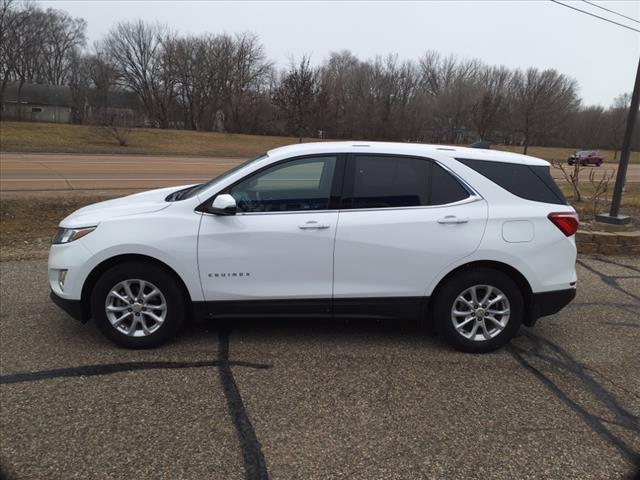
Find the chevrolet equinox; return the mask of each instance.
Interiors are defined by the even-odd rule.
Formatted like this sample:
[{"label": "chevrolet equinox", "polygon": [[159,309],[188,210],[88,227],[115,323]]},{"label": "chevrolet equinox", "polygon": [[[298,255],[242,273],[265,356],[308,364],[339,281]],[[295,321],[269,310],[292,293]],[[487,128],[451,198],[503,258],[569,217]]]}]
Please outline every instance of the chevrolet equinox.
[{"label": "chevrolet equinox", "polygon": [[416,144],[329,142],[301,144],[278,148],[243,163],[208,182],[197,185],[157,189],[87,206],[64,218],[52,242],[48,270],[52,301],[83,323],[92,317],[101,331],[116,344],[131,348],[153,347],[175,335],[187,317],[229,319],[247,317],[417,319],[430,322],[453,347],[466,352],[489,352],[507,343],[523,324],[531,328],[539,317],[558,312],[574,298],[576,290],[576,249],[574,236],[579,219],[551,177],[548,162],[528,156],[497,151]]}]

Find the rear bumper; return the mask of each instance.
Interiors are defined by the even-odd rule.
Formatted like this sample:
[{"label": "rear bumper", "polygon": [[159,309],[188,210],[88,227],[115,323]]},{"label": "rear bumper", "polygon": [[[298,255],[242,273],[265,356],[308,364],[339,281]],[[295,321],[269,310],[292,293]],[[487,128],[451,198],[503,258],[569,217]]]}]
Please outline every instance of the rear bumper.
[{"label": "rear bumper", "polygon": [[63,310],[73,318],[83,323],[87,322],[89,318],[87,313],[83,307],[81,300],[74,300],[66,299],[59,297],[54,291],[50,291],[50,298],[53,302],[55,304]]},{"label": "rear bumper", "polygon": [[533,326],[538,318],[545,316],[552,315],[560,311],[574,299],[576,295],[576,288],[559,290],[537,293],[533,293],[529,311],[524,323],[529,326]]}]

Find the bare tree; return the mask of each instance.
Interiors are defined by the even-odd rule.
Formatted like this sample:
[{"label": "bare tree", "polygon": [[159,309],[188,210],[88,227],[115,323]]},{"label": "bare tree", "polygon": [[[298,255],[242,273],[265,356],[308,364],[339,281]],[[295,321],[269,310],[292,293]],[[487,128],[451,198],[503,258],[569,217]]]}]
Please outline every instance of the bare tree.
[{"label": "bare tree", "polygon": [[550,136],[557,131],[578,108],[579,102],[576,91],[578,86],[574,80],[551,69],[541,71],[533,67],[524,72],[518,70],[513,76],[514,86],[514,116],[522,136],[523,153],[527,153],[531,141]]},{"label": "bare tree", "polygon": [[608,131],[608,137],[607,145],[614,150],[614,160],[616,160],[618,152],[621,147],[626,123],[627,115],[631,99],[631,96],[628,92],[627,94],[622,94],[615,98],[611,107],[607,113],[609,126]]},{"label": "bare tree", "polygon": [[18,91],[18,101],[20,101],[23,84],[40,81],[41,74],[41,50],[44,43],[44,25],[46,21],[44,12],[33,5],[29,3],[22,5],[20,9],[13,7],[17,4],[7,2],[3,7],[3,22],[8,26],[3,28],[4,38],[1,46],[3,70],[6,70],[6,75],[3,80],[3,99],[6,85],[9,80],[15,80],[19,82]]},{"label": "bare tree", "polygon": [[566,167],[563,161],[556,160],[551,162],[553,167],[559,169],[563,175],[566,181],[570,186],[572,190],[573,196],[573,200],[578,203],[582,201],[582,192],[580,186],[580,175],[581,167],[579,163],[575,163],[572,168]]},{"label": "bare tree", "polygon": [[457,143],[465,138],[464,130],[471,121],[471,115],[478,91],[478,77],[483,66],[478,60],[458,60],[455,56],[441,57],[437,52],[429,51],[421,59],[419,64],[421,69],[422,87],[433,99],[433,105],[432,126],[434,130],[435,140],[450,143]]},{"label": "bare tree", "polygon": [[59,85],[68,84],[74,55],[84,46],[84,32],[87,24],[81,19],[74,19],[64,12],[51,9],[44,11],[35,4],[26,2],[15,2],[11,0],[0,0],[0,62],[2,77],[0,89],[0,100],[4,100],[6,89],[10,81],[18,81],[18,97],[20,97],[23,85],[27,83],[45,83]]},{"label": "bare tree", "polygon": [[173,37],[165,26],[158,24],[149,24],[139,20],[134,22],[123,22],[116,25],[109,33],[104,41],[103,48],[117,68],[123,85],[136,93],[143,104],[149,118],[157,123],[160,128],[169,128],[169,109],[175,95],[175,78],[170,58],[175,45],[173,41]]},{"label": "bare tree", "polygon": [[211,130],[218,127],[216,121],[223,107],[223,102],[225,91],[232,77],[233,59],[235,48],[234,39],[227,35],[212,36],[208,35],[203,37],[188,37],[177,40],[173,58],[176,74],[178,97],[182,110],[183,120],[185,127],[195,130]]},{"label": "bare tree", "polygon": [[229,130],[234,132],[241,131],[251,131],[251,121],[255,120],[250,113],[258,98],[266,88],[266,82],[272,69],[272,63],[267,60],[264,48],[256,34],[244,33],[236,36],[234,40],[234,49],[232,57],[231,72],[225,91],[226,106],[225,111]]},{"label": "bare tree", "polygon": [[62,85],[68,82],[72,61],[79,55],[79,51],[85,44],[86,21],[79,18],[73,18],[65,12],[58,10],[48,9],[45,14],[45,21],[42,33],[43,37],[41,57],[42,78],[46,83],[54,85]]},{"label": "bare tree", "polygon": [[20,34],[24,24],[28,21],[28,14],[23,10],[18,10],[16,6],[17,2],[14,0],[1,0],[0,5],[0,65],[2,76],[2,81],[0,85],[0,105],[4,100],[4,96],[7,85],[15,71],[17,63],[22,52],[23,47],[22,42],[23,38]]},{"label": "bare tree", "polygon": [[[165,26],[141,21],[117,23],[94,51],[88,52],[85,47],[85,22],[57,9],[42,10],[37,4],[12,0],[0,0],[0,100],[4,100],[7,86],[17,87],[18,103],[25,83],[43,83],[70,86],[74,100],[76,121],[100,121],[105,115],[137,110],[133,117],[159,127],[269,134],[293,133],[298,136],[321,130],[326,137],[464,143],[480,138],[522,145],[526,154],[530,144],[618,149],[629,99],[621,95],[609,109],[579,106],[576,81],[553,70],[529,69],[525,71],[489,66],[476,59],[463,59],[428,51],[416,61],[404,60],[395,55],[362,60],[347,51],[332,53],[319,67],[313,68],[306,56],[279,74],[272,66],[258,37],[254,34],[179,36]],[[640,142],[640,132],[634,132],[634,149]]]},{"label": "bare tree", "polygon": [[290,131],[296,135],[302,141],[303,134],[309,131],[310,121],[316,107],[317,85],[317,71],[310,66],[310,57],[303,55],[297,63],[292,57],[288,72],[283,73],[280,83],[273,96],[273,102],[283,113],[290,126]]},{"label": "bare tree", "polygon": [[100,128],[119,143],[117,144],[123,147],[127,145],[128,139],[131,133],[132,128],[131,126],[132,120],[129,115],[122,113],[108,113],[104,112],[101,117]]},{"label": "bare tree", "polygon": [[471,120],[480,139],[485,140],[491,138],[503,121],[508,111],[509,90],[509,85],[512,75],[511,71],[504,67],[484,67],[481,72],[477,84],[478,91],[472,106]]}]

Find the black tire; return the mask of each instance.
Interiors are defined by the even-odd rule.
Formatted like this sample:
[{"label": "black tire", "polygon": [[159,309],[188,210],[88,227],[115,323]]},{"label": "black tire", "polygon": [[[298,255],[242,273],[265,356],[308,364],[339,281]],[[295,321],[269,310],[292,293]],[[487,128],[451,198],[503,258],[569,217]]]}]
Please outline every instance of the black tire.
[{"label": "black tire", "polygon": [[[97,325],[104,335],[115,343],[126,348],[137,349],[152,348],[161,344],[176,335],[184,321],[186,310],[184,294],[173,276],[160,266],[144,262],[127,262],[115,266],[103,273],[96,283],[91,296],[91,311]],[[107,316],[105,305],[110,291],[121,282],[132,279],[143,280],[152,284],[159,289],[164,298],[166,305],[166,311],[164,320],[155,331],[144,336],[129,336],[116,328],[111,322]],[[146,315],[141,312],[136,316],[147,319]],[[142,330],[141,326],[135,330]],[[150,323],[155,324],[151,319]]]},{"label": "black tire", "polygon": [[[485,267],[471,269],[460,273],[447,280],[445,285],[438,291],[434,300],[433,315],[438,330],[449,344],[458,350],[471,353],[484,353],[493,351],[508,343],[518,331],[522,322],[524,311],[523,296],[517,284],[507,275],[500,271]],[[510,307],[510,315],[503,329],[493,337],[486,340],[474,340],[467,338],[457,331],[451,318],[454,304],[459,295],[469,288],[480,285],[488,285],[498,289],[506,296]],[[488,328],[496,328],[492,324],[487,323]]]}]

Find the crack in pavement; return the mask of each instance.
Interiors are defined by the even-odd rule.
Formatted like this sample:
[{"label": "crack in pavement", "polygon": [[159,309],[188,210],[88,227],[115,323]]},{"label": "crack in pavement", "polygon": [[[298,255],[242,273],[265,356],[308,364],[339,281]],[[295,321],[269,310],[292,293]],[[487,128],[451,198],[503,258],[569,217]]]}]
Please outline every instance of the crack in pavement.
[{"label": "crack in pavement", "polygon": [[[38,371],[13,373],[11,374],[0,375],[0,384],[7,384],[38,381],[56,378],[63,378],[108,375],[122,372],[146,370],[171,369],[178,369],[212,367],[221,366],[219,361],[166,362],[165,362],[132,362],[88,365],[84,366]],[[239,361],[229,362],[235,366],[240,366],[261,369],[267,369],[272,367],[268,365]]]},{"label": "crack in pavement", "polygon": [[[633,465],[640,465],[640,454],[622,438],[608,428],[605,424],[613,424],[640,436],[640,417],[634,414],[621,404],[620,400],[587,372],[588,368],[578,362],[565,350],[556,344],[544,338],[527,331],[519,338],[527,338],[530,348],[523,348],[512,344],[508,346],[508,350],[521,365],[532,373],[560,400],[583,419],[591,429],[620,451],[623,457]],[[588,392],[613,415],[614,420],[604,420],[571,397],[568,393],[563,390],[543,371],[545,367],[571,376],[582,388]],[[541,361],[543,365],[535,366],[536,360]]]},{"label": "crack in pavement", "polygon": [[226,399],[230,416],[236,429],[242,452],[246,480],[268,480],[268,473],[265,460],[260,443],[257,438],[254,428],[248,416],[237,385],[230,367],[233,363],[229,361],[229,339],[230,331],[222,328],[219,333],[219,341],[218,358],[219,366],[218,371]]},{"label": "crack in pavement", "polygon": [[[201,368],[208,367],[217,367],[231,419],[234,425],[239,441],[242,454],[246,480],[268,480],[268,473],[264,457],[253,427],[245,409],[240,393],[231,370],[232,366],[248,367],[258,369],[270,369],[271,365],[250,362],[229,360],[229,330],[220,330],[219,337],[218,359],[207,361],[175,362],[161,361],[115,363],[107,364],[98,364],[38,371],[22,372],[0,375],[0,384],[10,384],[39,381],[57,378],[83,377],[109,375],[122,372],[149,370]],[[4,479],[9,473],[0,469],[0,480]]]}]

